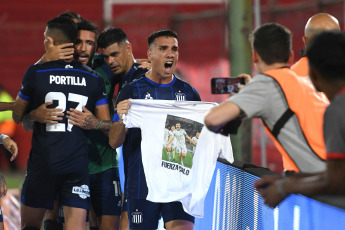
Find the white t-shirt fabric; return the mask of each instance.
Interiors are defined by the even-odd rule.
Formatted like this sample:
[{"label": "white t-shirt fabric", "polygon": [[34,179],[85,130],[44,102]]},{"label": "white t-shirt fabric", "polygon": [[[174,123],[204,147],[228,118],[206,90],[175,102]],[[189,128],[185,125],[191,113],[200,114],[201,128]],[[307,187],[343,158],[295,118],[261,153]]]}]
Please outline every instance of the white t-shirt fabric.
[{"label": "white t-shirt fabric", "polygon": [[[198,141],[198,139],[195,135],[192,139],[195,143],[196,145]],[[195,152],[196,147],[193,145],[193,152]]]},{"label": "white t-shirt fabric", "polygon": [[[230,137],[214,133],[208,130],[203,124],[205,114],[210,108],[217,105],[217,103],[188,101],[156,100],[130,99],[131,107],[127,115],[122,118],[127,128],[140,128],[142,133],[142,140],[141,145],[142,159],[148,190],[148,195],[146,199],[153,202],[162,203],[177,201],[181,202],[185,211],[191,215],[202,218],[204,213],[204,200],[211,182],[218,156],[224,159],[231,163],[234,161]],[[168,116],[175,116],[179,119],[191,121],[191,123],[183,123],[186,124],[199,123],[202,128],[193,158],[191,167],[186,167],[174,162],[163,160],[162,153],[162,147],[164,142],[165,130]]]}]

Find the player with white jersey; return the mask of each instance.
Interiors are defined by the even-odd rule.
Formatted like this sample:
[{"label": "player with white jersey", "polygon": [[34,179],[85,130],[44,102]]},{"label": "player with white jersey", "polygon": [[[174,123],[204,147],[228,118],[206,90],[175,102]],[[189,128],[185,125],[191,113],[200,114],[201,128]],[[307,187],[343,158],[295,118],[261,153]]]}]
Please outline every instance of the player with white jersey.
[{"label": "player with white jersey", "polygon": [[196,147],[200,134],[198,131],[196,134],[197,135],[193,137],[192,140],[193,140],[195,144],[191,143],[193,144],[193,155],[196,149]]},{"label": "player with white jersey", "polygon": [[188,135],[184,129],[181,129],[181,125],[182,124],[178,123],[176,125],[176,130],[173,131],[174,137],[175,139],[176,137],[176,151],[178,154],[180,159],[181,165],[185,165],[183,163],[183,158],[187,156],[186,155],[187,151],[185,138],[187,138],[192,144],[196,145],[196,144]]}]

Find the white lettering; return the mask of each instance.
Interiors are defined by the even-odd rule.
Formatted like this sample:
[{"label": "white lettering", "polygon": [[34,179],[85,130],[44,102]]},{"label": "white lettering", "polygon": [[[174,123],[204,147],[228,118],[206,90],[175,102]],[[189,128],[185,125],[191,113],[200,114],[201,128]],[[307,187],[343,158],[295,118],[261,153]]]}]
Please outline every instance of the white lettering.
[{"label": "white lettering", "polygon": [[65,76],[61,76],[61,84],[66,85],[66,77]]},{"label": "white lettering", "polygon": [[54,75],[50,75],[50,84],[52,84],[55,80],[55,76]]},{"label": "white lettering", "polygon": [[61,76],[55,75],[57,76],[51,75],[50,74],[50,78],[49,82],[50,84],[67,85],[84,86],[86,86],[86,80],[84,77],[66,76]]}]

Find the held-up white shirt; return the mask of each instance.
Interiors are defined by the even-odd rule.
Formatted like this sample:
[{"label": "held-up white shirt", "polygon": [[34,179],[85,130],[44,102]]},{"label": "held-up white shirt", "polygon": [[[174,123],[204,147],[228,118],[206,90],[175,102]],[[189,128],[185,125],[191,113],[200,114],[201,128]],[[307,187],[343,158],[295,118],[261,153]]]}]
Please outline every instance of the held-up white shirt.
[{"label": "held-up white shirt", "polygon": [[[230,138],[210,131],[204,125],[204,116],[209,109],[217,103],[186,101],[156,100],[130,99],[131,107],[127,115],[122,118],[127,129],[136,127],[141,129],[142,135],[141,147],[142,159],[148,190],[147,200],[161,203],[177,201],[181,202],[186,212],[196,217],[202,218],[204,211],[204,200],[211,182],[218,157],[222,157],[232,164],[233,160],[233,153]],[[192,162],[192,166],[187,167],[182,165],[178,162],[165,161],[162,157],[166,123],[175,123],[179,121],[185,121],[181,123],[181,129],[187,129],[182,125],[187,124],[196,127],[202,127]],[[176,117],[176,120],[170,120],[167,122],[167,117]],[[190,136],[194,136],[196,133],[186,133]]]}]

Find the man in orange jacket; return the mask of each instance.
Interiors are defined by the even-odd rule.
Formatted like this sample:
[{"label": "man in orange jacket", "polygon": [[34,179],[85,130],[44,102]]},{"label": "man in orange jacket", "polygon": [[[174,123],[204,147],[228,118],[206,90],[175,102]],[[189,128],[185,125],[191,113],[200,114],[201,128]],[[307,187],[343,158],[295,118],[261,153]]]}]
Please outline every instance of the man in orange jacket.
[{"label": "man in orange jacket", "polygon": [[327,104],[321,102],[319,97],[316,97],[313,89],[309,87],[289,68],[289,64],[293,59],[293,52],[291,46],[291,32],[283,26],[278,24],[270,23],[261,26],[254,31],[252,38],[252,45],[253,49],[252,56],[255,67],[258,73],[248,84],[243,87],[237,95],[232,96],[227,100],[218,106],[211,109],[205,118],[205,124],[212,131],[217,132],[221,132],[228,122],[240,117],[245,118],[252,118],[256,117],[261,119],[276,145],[282,155],[284,170],[291,171],[309,173],[319,172],[325,170],[325,149],[322,134],[322,117]]},{"label": "man in orange jacket", "polygon": [[345,195],[345,186],[344,182],[345,178],[345,125],[344,121],[345,111],[345,71],[344,67],[345,59],[345,35],[339,32],[325,32],[312,39],[307,49],[307,56],[309,60],[309,71],[311,80],[317,89],[325,93],[331,102],[325,113],[324,120],[324,137],[326,145],[327,155],[327,168],[323,173],[309,175],[303,177],[299,175],[282,178],[267,176],[259,180],[255,184],[256,188],[264,198],[266,204],[272,207],[276,207],[288,194],[297,193],[304,195],[330,194]]}]

